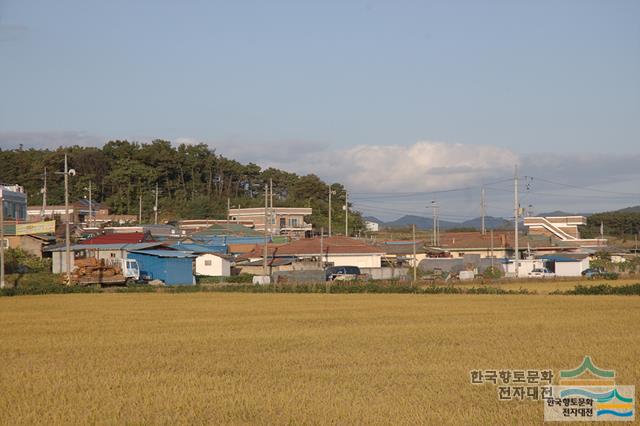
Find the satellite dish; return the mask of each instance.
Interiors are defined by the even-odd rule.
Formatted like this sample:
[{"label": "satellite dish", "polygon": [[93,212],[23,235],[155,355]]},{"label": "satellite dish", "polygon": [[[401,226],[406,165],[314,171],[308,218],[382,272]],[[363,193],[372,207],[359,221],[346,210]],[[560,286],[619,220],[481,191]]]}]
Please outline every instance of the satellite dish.
[{"label": "satellite dish", "polygon": [[75,169],[70,169],[69,168],[68,173],[71,176],[75,176],[76,174],[76,173]]}]

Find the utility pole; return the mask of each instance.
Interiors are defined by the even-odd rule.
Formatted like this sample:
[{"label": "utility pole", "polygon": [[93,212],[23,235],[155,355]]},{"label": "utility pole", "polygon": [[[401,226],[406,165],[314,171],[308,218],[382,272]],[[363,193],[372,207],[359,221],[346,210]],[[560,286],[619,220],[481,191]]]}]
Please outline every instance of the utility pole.
[{"label": "utility pole", "polygon": [[89,226],[91,226],[93,217],[92,198],[92,183],[93,182],[89,181],[89,185],[88,189],[89,195],[89,223],[88,221]]},{"label": "utility pole", "polygon": [[436,243],[439,247],[440,239],[440,227],[439,210],[440,206],[436,206]]},{"label": "utility pole", "polygon": [[494,232],[492,228],[490,231],[490,242],[491,267],[493,273],[494,267]]},{"label": "utility pole", "polygon": [[417,267],[416,246],[416,232],[415,224],[412,225],[413,246],[413,284],[414,286],[417,280]]},{"label": "utility pole", "polygon": [[328,220],[329,224],[328,225],[328,236],[331,237],[332,235],[332,194],[336,194],[334,190],[333,192],[332,185],[329,185],[329,203]]},{"label": "utility pole", "polygon": [[349,213],[348,198],[348,194],[346,190],[345,191],[345,237],[347,237],[349,236],[348,229],[348,217]]},{"label": "utility pole", "polygon": [[267,221],[268,215],[269,188],[268,184],[265,184],[265,196],[264,225],[264,241],[263,264],[263,276],[267,276],[267,268],[268,246]]},{"label": "utility pole", "polygon": [[230,199],[228,196],[227,201],[227,223],[229,223],[230,215],[230,207],[231,209],[230,203]]},{"label": "utility pole", "polygon": [[47,202],[47,170],[45,166],[44,171],[44,184],[42,190],[41,189],[42,195],[42,205],[41,216],[41,220],[44,221],[45,214]]},{"label": "utility pole", "polygon": [[4,264],[5,266],[4,255],[5,246],[4,237],[4,205],[3,188],[0,187],[0,288],[5,288],[5,275]]},{"label": "utility pole", "polygon": [[485,221],[486,208],[485,203],[485,189],[486,188],[482,187],[481,192],[481,201],[480,205],[481,211],[481,234],[484,235],[486,234]]},{"label": "utility pole", "polygon": [[159,193],[158,184],[156,181],[155,196],[154,215],[154,223],[157,224],[158,224],[158,197]]},{"label": "utility pole", "polygon": [[139,209],[138,220],[139,224],[142,224],[142,201],[143,199],[141,190],[140,189],[139,198]]},{"label": "utility pole", "polygon": [[66,219],[65,230],[65,245],[66,249],[67,269],[67,284],[71,286],[71,263],[70,240],[70,230],[69,223],[70,219],[69,212],[68,182],[68,158],[66,153],[65,155],[64,173],[65,205],[65,215]]},{"label": "utility pole", "polygon": [[325,228],[321,227],[320,242],[320,266],[324,271],[324,229]]},{"label": "utility pole", "polygon": [[432,233],[432,244],[434,247],[438,245],[438,229],[439,225],[438,220],[438,209],[437,202],[434,200],[431,201],[432,207],[433,220]]},{"label": "utility pole", "polygon": [[273,182],[271,178],[270,177],[269,190],[269,194],[270,192],[269,199],[270,206],[269,217],[269,224],[270,234],[274,235],[273,228],[275,228],[274,219],[273,198]]},{"label": "utility pole", "polygon": [[72,270],[71,259],[72,261],[70,246],[70,223],[69,204],[68,183],[68,179],[69,175],[75,176],[76,172],[74,169],[68,169],[68,156],[69,155],[65,154],[64,161],[64,172],[56,172],[56,174],[64,174],[65,206],[65,242],[67,274],[67,285],[71,285],[71,268]]},{"label": "utility pole", "polygon": [[515,167],[514,178],[514,202],[515,232],[514,236],[515,262],[515,273],[517,279],[519,275],[519,237],[518,233],[519,219],[519,212],[518,185],[518,168],[516,163]]}]

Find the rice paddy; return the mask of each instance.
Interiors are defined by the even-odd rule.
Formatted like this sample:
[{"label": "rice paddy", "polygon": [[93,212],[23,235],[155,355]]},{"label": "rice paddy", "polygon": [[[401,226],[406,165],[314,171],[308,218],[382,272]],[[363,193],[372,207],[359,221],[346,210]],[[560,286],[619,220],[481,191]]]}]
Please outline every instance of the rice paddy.
[{"label": "rice paddy", "polygon": [[640,382],[640,298],[615,296],[326,294],[241,294],[211,293],[159,294],[79,294],[0,298],[0,424],[134,423],[188,424],[539,424],[543,417],[542,402],[528,401],[499,402],[493,385],[470,385],[470,369],[564,369],[576,367],[586,354],[599,366],[615,370],[620,383],[633,385]]}]

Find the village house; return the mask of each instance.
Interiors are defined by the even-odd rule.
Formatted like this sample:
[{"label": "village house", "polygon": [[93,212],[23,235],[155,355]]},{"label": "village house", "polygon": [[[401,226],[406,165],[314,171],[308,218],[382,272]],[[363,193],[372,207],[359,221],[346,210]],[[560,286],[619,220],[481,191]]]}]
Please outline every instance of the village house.
[{"label": "village house", "polygon": [[[70,223],[75,224],[81,224],[85,226],[98,226],[107,223],[116,223],[123,224],[137,221],[137,215],[119,215],[111,214],[109,209],[106,205],[85,199],[80,199],[77,201],[69,204],[69,209]],[[66,210],[65,205],[49,205],[45,206],[37,205],[27,207],[26,213],[29,221],[40,221],[50,219],[60,222],[64,221],[66,216]]]},{"label": "village house", "polygon": [[253,222],[253,228],[257,231],[264,231],[266,222],[267,232],[273,235],[285,235],[295,237],[303,237],[311,233],[312,229],[312,225],[304,221],[305,217],[312,214],[312,208],[288,207],[258,208],[242,208],[230,209],[228,213],[228,217],[230,221],[236,221],[244,223],[249,222]]},{"label": "village house", "polygon": [[170,246],[172,249],[191,253],[195,255],[195,274],[203,276],[230,276],[233,257],[226,254],[227,250],[227,245],[209,245],[203,244],[178,242]]},{"label": "village house", "polygon": [[315,262],[324,264],[326,266],[357,266],[361,268],[381,268],[381,259],[385,253],[379,248],[372,245],[368,244],[361,240],[347,237],[337,236],[325,238],[319,237],[302,239],[286,244],[273,247],[269,252],[269,257],[278,258],[294,258],[300,261]]},{"label": "village house", "polygon": [[[478,254],[482,257],[488,257],[503,258],[514,257],[515,251],[515,244],[514,231],[496,231],[483,234],[477,230],[468,232],[447,232],[440,235],[438,248],[447,252],[454,258],[460,258],[467,254]],[[521,258],[533,255],[538,255],[554,253],[569,253],[582,251],[581,243],[574,241],[563,241],[550,236],[532,234],[534,235],[520,235],[518,250]]]}]

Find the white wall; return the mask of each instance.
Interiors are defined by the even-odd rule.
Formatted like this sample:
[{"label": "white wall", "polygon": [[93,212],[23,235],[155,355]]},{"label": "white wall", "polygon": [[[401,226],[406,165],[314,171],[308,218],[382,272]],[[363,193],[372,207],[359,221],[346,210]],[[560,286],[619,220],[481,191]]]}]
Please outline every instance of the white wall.
[{"label": "white wall", "polygon": [[379,254],[346,255],[334,255],[330,254],[324,258],[326,262],[332,262],[336,266],[356,266],[362,268],[377,268],[381,267],[381,255]]},{"label": "white wall", "polygon": [[589,262],[588,258],[578,262],[555,262],[555,270],[556,276],[563,277],[581,276],[582,271],[583,271],[589,267]]},{"label": "white wall", "polygon": [[[196,265],[196,275],[215,276],[231,276],[231,263],[227,260],[213,254],[204,254],[197,257],[195,261]],[[207,263],[211,263],[208,266]]]},{"label": "white wall", "polygon": [[[52,254],[52,273],[56,274],[67,273],[66,251],[53,251]],[[72,271],[75,267],[74,254],[72,250],[71,255]]]},{"label": "white wall", "polygon": [[378,223],[369,221],[365,221],[365,228],[368,230],[366,231],[377,232],[379,231],[379,225]]},{"label": "white wall", "polygon": [[[527,277],[529,273],[534,269],[539,268],[543,268],[543,261],[536,259],[519,259],[519,264],[518,277]],[[505,274],[515,275],[515,261],[510,263],[501,265]]]}]

